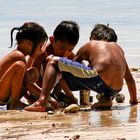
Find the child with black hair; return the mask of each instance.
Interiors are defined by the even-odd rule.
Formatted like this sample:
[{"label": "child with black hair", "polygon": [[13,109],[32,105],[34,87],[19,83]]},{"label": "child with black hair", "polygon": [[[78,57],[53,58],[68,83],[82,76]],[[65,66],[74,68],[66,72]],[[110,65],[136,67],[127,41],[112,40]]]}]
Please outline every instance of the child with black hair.
[{"label": "child with black hair", "polygon": [[115,32],[113,28],[112,30],[111,26],[110,28],[108,23],[107,25],[101,24],[96,24],[92,31],[91,31],[89,39],[92,40],[102,40],[110,42],[117,42],[117,38],[118,40],[117,35]]},{"label": "child with black hair", "polygon": [[[40,77],[38,81],[37,82],[40,86],[44,87],[45,83],[46,84],[44,80],[43,81],[44,74],[47,75],[46,70],[47,72],[47,64],[50,56],[55,55],[53,56],[66,57],[70,59],[73,59],[75,55],[72,51],[75,47],[79,39],[79,27],[77,23],[73,21],[63,21],[58,24],[53,33],[53,36],[50,37],[50,43],[45,46],[43,55],[42,53],[36,60],[35,59],[32,65],[33,67],[37,67],[39,72],[41,68],[42,65],[44,70],[44,71],[42,75],[40,73]],[[57,79],[61,79],[60,82],[58,82],[53,86],[54,90],[52,94],[53,97],[59,102],[63,101],[65,102],[67,100],[69,104],[76,103],[78,102],[71,91],[68,87],[66,83],[63,79],[62,80],[58,73],[57,78]],[[56,104],[53,104],[56,109],[57,107],[58,109],[59,105],[56,101]],[[50,104],[51,100],[49,95],[48,101]],[[65,97],[67,98],[65,101],[61,98]],[[62,89],[65,93],[64,95],[61,91]],[[28,108],[25,108],[25,110],[28,110]],[[30,59],[29,61],[31,62],[32,60]],[[45,90],[43,89],[42,89],[43,91]]]},{"label": "child with black hair", "polygon": [[14,31],[17,30],[16,38],[17,44],[17,48],[4,57],[0,62],[0,104],[5,105],[3,104],[8,104],[8,109],[16,109],[25,107],[25,104],[20,101],[21,97],[24,96],[21,91],[24,83],[26,88],[30,91],[35,93],[39,95],[41,91],[41,88],[40,88],[31,81],[31,78],[35,79],[38,78],[33,76],[35,75],[29,76],[30,73],[36,73],[36,76],[38,72],[36,68],[31,68],[27,71],[26,55],[27,56],[31,56],[35,58],[37,58],[42,52],[42,46],[45,45],[45,44],[48,39],[48,37],[43,27],[33,22],[26,22],[20,27],[16,27],[11,30],[11,48],[13,44],[13,38],[12,36]]}]

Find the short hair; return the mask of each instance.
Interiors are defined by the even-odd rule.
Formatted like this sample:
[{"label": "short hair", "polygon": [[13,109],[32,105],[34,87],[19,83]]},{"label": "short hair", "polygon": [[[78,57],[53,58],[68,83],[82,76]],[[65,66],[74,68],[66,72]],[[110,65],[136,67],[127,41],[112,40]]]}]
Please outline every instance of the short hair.
[{"label": "short hair", "polygon": [[100,24],[96,24],[92,31],[91,30],[90,36],[90,40],[94,39],[95,40],[105,40],[109,42],[117,42],[117,36],[114,30],[115,29],[110,28],[109,25]]},{"label": "short hair", "polygon": [[71,44],[72,44],[76,45],[79,39],[79,26],[76,22],[72,21],[62,21],[55,29],[53,33],[53,35],[56,41],[58,40],[63,41],[67,41]]},{"label": "short hair", "polygon": [[36,23],[32,22],[28,22],[24,23],[21,27],[16,27],[11,30],[11,46],[9,47],[12,47],[13,43],[13,36],[12,38],[14,30],[17,30],[18,31],[16,35],[16,41],[18,42],[22,40],[22,39],[26,39],[32,41],[33,43],[33,52],[34,50],[41,41],[43,41],[48,40],[48,36],[43,27]]}]

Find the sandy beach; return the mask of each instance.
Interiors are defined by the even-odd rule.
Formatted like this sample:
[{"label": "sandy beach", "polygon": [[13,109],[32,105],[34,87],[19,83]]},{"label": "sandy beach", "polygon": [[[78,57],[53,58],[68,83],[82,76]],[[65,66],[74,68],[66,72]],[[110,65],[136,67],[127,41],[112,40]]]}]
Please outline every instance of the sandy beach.
[{"label": "sandy beach", "polygon": [[[113,106],[111,110],[104,110],[100,111],[90,110],[80,111],[76,113],[62,113],[62,110],[58,110],[53,113],[55,114],[49,114],[46,112],[40,113],[42,112],[28,112],[24,111],[10,110],[0,111],[0,139],[5,140],[9,139],[10,140],[30,140],[32,139],[37,140],[41,139],[42,140],[95,140],[138,140],[140,136],[140,103],[134,106],[130,106],[129,101],[129,96],[127,88],[124,82],[123,90],[119,93],[123,93],[125,95],[125,99],[124,103],[118,103],[113,99]],[[140,71],[137,70],[132,72],[135,79],[137,86],[138,96],[139,98],[140,86]],[[91,95],[93,95],[93,104],[96,100],[95,93],[91,91]],[[83,108],[89,108],[87,105]]]},{"label": "sandy beach", "polygon": [[[18,1],[20,0],[8,1],[0,1],[1,10],[0,12],[1,16],[0,21],[0,59],[15,48],[16,44],[15,39],[14,42],[15,46],[12,48],[8,48],[10,45],[10,32],[12,28],[21,26],[24,22],[31,21],[39,23],[46,29],[48,36],[52,35],[55,28],[58,23],[63,20],[75,20],[80,26],[80,38],[76,48],[74,49],[74,53],[84,44],[89,40],[90,33],[95,24],[100,23],[107,24],[111,27],[114,28],[118,36],[118,42],[124,50],[127,61],[130,68],[134,67],[138,68],[140,63],[140,46],[139,48],[140,40],[140,14],[140,1],[138,0],[133,1],[129,0],[124,1],[120,0],[115,1],[111,0],[101,0],[103,1],[95,0],[73,0],[69,1],[63,0],[55,1],[57,0],[39,0],[41,1],[30,0]],[[62,110],[58,110],[52,114],[36,112],[29,112],[14,110],[0,110],[0,140],[140,140],[140,103],[134,106],[130,106],[129,101],[129,95],[125,82],[121,92],[125,95],[125,103],[117,103],[114,99],[112,109],[110,110],[99,111],[91,110],[80,111],[76,113],[71,113],[63,114]],[[140,71],[133,69],[132,73],[136,81],[137,87],[138,98],[140,98]],[[91,92],[93,99],[93,103],[96,102],[96,92]],[[77,92],[74,95],[79,96]],[[89,108],[89,106],[85,106],[85,108]]]}]

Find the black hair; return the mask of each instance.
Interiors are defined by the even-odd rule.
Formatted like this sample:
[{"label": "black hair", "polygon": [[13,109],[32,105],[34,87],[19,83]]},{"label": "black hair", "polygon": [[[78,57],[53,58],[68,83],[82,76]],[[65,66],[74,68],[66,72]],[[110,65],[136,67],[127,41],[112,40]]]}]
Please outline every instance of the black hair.
[{"label": "black hair", "polygon": [[96,24],[94,28],[91,32],[90,36],[90,40],[94,39],[95,40],[105,40],[109,42],[117,42],[117,36],[114,30],[115,29],[110,28],[108,23],[107,25],[101,24]]},{"label": "black hair", "polygon": [[77,23],[73,21],[62,21],[56,28],[53,33],[53,35],[55,39],[56,42],[58,40],[63,41],[67,41],[72,44],[76,45],[79,39],[79,27]]},{"label": "black hair", "polygon": [[38,44],[42,41],[44,41],[48,39],[48,37],[43,27],[37,24],[38,23],[30,22],[26,22],[28,23],[24,23],[21,27],[14,27],[11,31],[11,44],[10,48],[12,47],[13,43],[13,33],[16,29],[18,31],[16,35],[16,41],[18,42],[22,40],[22,39],[26,39],[31,41],[33,42],[33,46],[32,53],[33,53]]}]

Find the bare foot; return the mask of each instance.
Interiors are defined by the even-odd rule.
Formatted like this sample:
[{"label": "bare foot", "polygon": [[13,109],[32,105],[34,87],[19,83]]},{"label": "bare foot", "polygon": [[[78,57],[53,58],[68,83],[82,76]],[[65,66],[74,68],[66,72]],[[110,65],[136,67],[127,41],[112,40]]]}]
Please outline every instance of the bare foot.
[{"label": "bare foot", "polygon": [[108,99],[104,97],[101,98],[103,99],[101,99],[97,102],[95,104],[91,105],[91,109],[111,109],[112,105],[112,99],[109,99],[108,97]]},{"label": "bare foot", "polygon": [[24,108],[24,110],[29,111],[42,112],[46,112],[47,111],[47,107],[46,106],[42,106],[38,101],[36,102],[31,105]]}]

